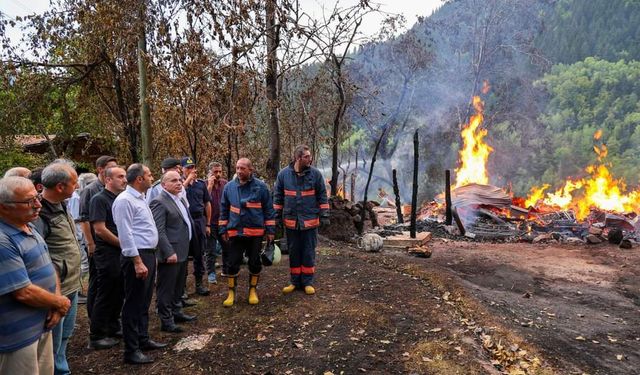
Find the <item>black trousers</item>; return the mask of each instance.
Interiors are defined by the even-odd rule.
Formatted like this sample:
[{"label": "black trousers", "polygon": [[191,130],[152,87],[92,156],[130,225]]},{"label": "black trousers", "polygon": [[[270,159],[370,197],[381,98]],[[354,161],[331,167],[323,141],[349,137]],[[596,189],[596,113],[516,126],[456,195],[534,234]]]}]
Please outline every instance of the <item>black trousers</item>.
[{"label": "black trousers", "polygon": [[184,289],[187,270],[187,261],[170,264],[168,263],[158,263],[157,272],[156,298],[158,313],[162,326],[171,326],[175,324],[173,314],[181,311],[182,306],[181,297]]},{"label": "black trousers", "polygon": [[243,255],[246,254],[248,258],[248,266],[250,273],[257,274],[261,272],[262,266],[260,257],[262,241],[262,236],[258,237],[248,237],[238,236],[229,239],[227,246],[223,247],[223,258],[225,263],[224,266],[226,269],[226,274],[231,276],[236,275],[239,273],[241,262],[242,264]]},{"label": "black trousers", "polygon": [[92,258],[96,269],[96,275],[95,282],[97,291],[96,291],[90,323],[90,340],[96,340],[112,336],[121,329],[119,321],[124,297],[123,280],[122,272],[120,262],[120,251],[112,248],[97,248]]},{"label": "black trousers", "polygon": [[[222,240],[218,232],[219,229],[218,226],[211,225],[211,234],[207,237],[206,256],[206,265],[208,274],[215,273],[216,259],[217,256],[216,251],[217,246],[219,243],[222,249],[226,244]],[[222,263],[224,266],[224,258]]]},{"label": "black trousers", "polygon": [[87,293],[87,299],[86,303],[87,315],[91,320],[93,307],[97,291],[97,271],[95,266],[94,255],[88,257],[89,263],[89,279]]},{"label": "black trousers", "polygon": [[148,330],[149,308],[152,299],[156,270],[156,258],[153,250],[148,250],[140,249],[139,254],[144,264],[148,270],[148,275],[146,279],[140,279],[136,277],[133,258],[125,257],[121,257],[121,266],[124,278],[124,283],[125,297],[122,312],[123,335],[125,347],[125,355],[130,354],[139,349],[141,345],[149,340]]},{"label": "black trousers", "polygon": [[194,223],[194,235],[192,240],[191,253],[193,257],[194,275],[196,280],[201,279],[205,272],[204,257],[207,239],[206,232],[206,217],[202,216],[193,219]]}]

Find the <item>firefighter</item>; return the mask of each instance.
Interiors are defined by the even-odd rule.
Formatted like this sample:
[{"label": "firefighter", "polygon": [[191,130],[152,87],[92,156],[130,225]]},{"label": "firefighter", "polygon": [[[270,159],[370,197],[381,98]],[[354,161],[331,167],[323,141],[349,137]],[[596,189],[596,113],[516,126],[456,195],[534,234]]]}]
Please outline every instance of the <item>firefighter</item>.
[{"label": "firefighter", "polygon": [[329,207],[324,180],[320,171],[311,166],[312,158],[308,145],[301,145],[296,147],[293,157],[294,161],[279,172],[276,180],[274,192],[274,207],[279,227],[284,223],[289,253],[291,283],[282,290],[285,295],[297,289],[304,289],[305,293],[309,295],[316,294],[313,285],[315,269],[315,250],[317,242],[317,227],[329,225]]},{"label": "firefighter", "polygon": [[253,169],[251,161],[246,158],[242,158],[237,161],[236,168],[236,177],[225,185],[220,202],[219,232],[223,240],[227,245],[223,247],[223,256],[228,284],[228,295],[222,305],[228,307],[232,306],[236,299],[236,292],[237,278],[244,253],[248,255],[248,266],[250,274],[250,282],[248,302],[252,305],[258,304],[259,300],[256,288],[262,266],[260,256],[262,240],[265,236],[268,241],[273,241],[275,232],[275,213],[272,206],[271,194],[264,182],[253,176]]}]

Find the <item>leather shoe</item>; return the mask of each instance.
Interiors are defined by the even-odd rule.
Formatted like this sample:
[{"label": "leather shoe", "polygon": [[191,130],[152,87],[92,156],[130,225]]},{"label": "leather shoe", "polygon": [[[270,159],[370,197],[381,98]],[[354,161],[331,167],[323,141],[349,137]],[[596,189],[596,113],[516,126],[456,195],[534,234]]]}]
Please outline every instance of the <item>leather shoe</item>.
[{"label": "leather shoe", "polygon": [[89,343],[88,347],[89,349],[98,350],[108,349],[113,347],[119,344],[119,340],[110,337],[106,337],[101,339],[95,340],[90,340]]},{"label": "leather shoe", "polygon": [[123,332],[121,328],[119,330],[110,335],[110,337],[117,338],[122,338],[123,336]]},{"label": "leather shoe", "polygon": [[181,301],[183,302],[182,303],[183,307],[190,307],[198,305],[196,304],[198,303],[193,300],[189,299],[185,299]]},{"label": "leather shoe", "polygon": [[161,331],[172,333],[180,333],[184,332],[184,329],[174,324],[174,325],[161,326]]},{"label": "leather shoe", "polygon": [[139,365],[152,363],[154,360],[150,357],[144,354],[139,350],[136,350],[136,351],[129,355],[125,355],[124,360],[125,363]]},{"label": "leather shoe", "polygon": [[140,347],[142,351],[146,351],[160,349],[167,347],[169,345],[166,343],[161,343],[151,340],[147,340],[149,341],[140,344]]},{"label": "leather shoe", "polygon": [[208,289],[201,285],[197,285],[196,288],[196,294],[200,295],[201,296],[208,296],[210,293],[209,289]]},{"label": "leather shoe", "polygon": [[188,315],[183,313],[183,312],[173,313],[174,321],[177,322],[189,322],[197,319],[197,317],[193,315]]}]

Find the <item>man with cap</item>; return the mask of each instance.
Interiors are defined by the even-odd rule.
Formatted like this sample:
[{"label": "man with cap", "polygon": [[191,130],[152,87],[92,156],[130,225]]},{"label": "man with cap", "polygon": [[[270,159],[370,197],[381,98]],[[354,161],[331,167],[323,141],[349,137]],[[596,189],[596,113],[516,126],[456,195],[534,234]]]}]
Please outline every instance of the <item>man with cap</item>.
[{"label": "man with cap", "polygon": [[[161,164],[162,175],[170,171],[174,171],[178,172],[178,174],[182,175],[182,169],[180,160],[172,157],[168,157],[163,160]],[[161,179],[156,180],[152,186],[146,193],[146,199],[147,205],[156,197],[161,193],[162,189],[161,183]]]},{"label": "man with cap", "polygon": [[205,271],[203,259],[206,245],[206,240],[210,233],[210,225],[212,212],[211,207],[211,197],[207,188],[207,183],[203,180],[197,178],[197,169],[194,159],[190,157],[183,157],[181,160],[183,183],[184,189],[189,206],[189,210],[194,222],[194,235],[191,248],[193,258],[196,293],[203,296],[209,295],[209,289],[203,285],[203,278]]}]

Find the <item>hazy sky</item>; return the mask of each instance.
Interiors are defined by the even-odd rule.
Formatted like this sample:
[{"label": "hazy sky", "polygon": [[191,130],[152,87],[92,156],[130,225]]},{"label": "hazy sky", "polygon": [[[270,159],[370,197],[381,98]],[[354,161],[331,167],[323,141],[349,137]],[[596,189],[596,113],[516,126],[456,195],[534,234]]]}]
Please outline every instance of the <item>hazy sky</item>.
[{"label": "hazy sky", "polygon": [[[391,13],[404,14],[407,21],[406,27],[410,28],[415,22],[417,16],[429,16],[438,6],[442,5],[443,0],[373,0],[369,4],[380,4],[382,11]],[[35,13],[41,13],[49,7],[49,0],[0,0],[0,11],[10,17],[23,16]],[[337,1],[333,0],[300,0],[301,7],[308,13],[312,15],[318,16],[322,14],[322,7],[327,8],[327,13],[331,10]],[[361,31],[367,35],[374,33],[378,30],[382,16],[380,15],[371,15],[361,27]],[[9,29],[8,33],[14,41],[19,40],[21,32],[17,29]],[[339,4],[344,7],[352,5],[358,2],[358,0],[338,0]]]}]

